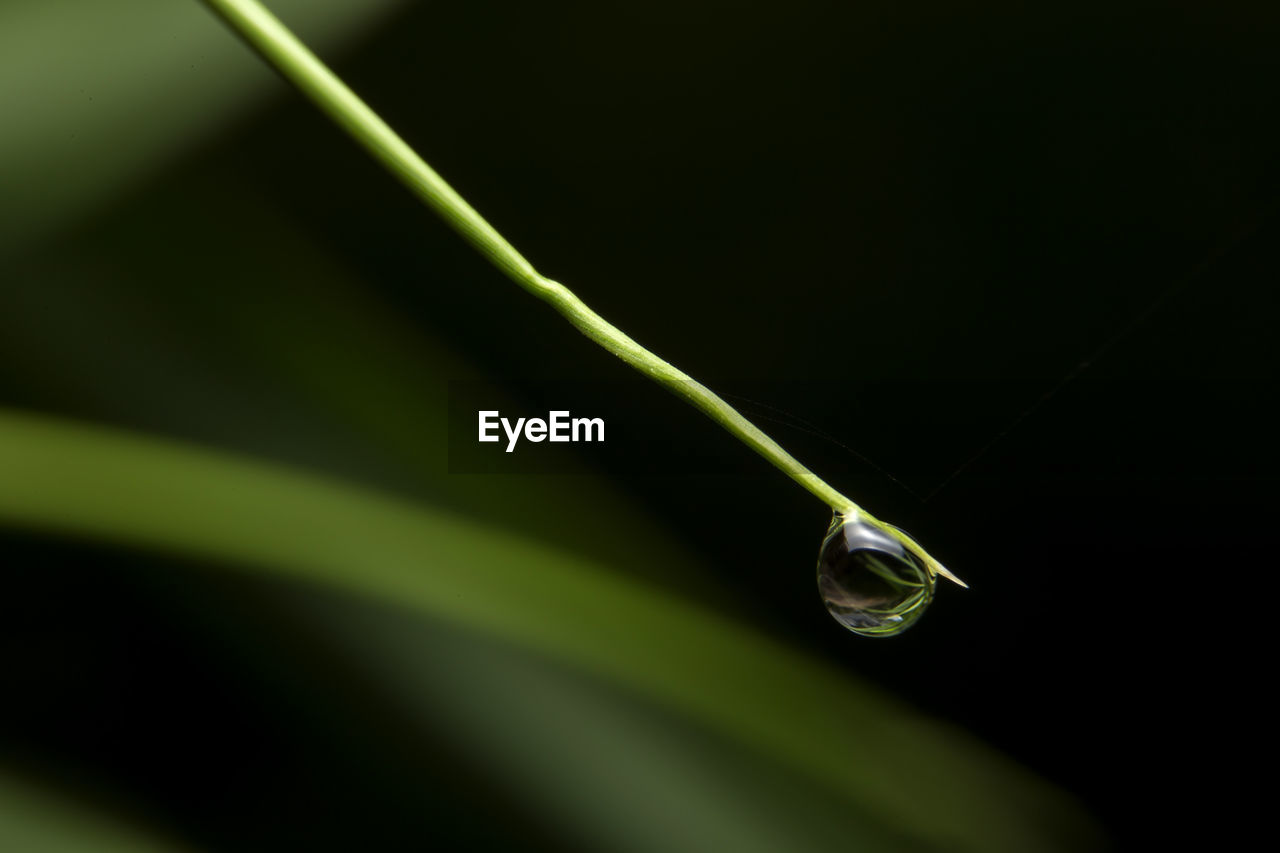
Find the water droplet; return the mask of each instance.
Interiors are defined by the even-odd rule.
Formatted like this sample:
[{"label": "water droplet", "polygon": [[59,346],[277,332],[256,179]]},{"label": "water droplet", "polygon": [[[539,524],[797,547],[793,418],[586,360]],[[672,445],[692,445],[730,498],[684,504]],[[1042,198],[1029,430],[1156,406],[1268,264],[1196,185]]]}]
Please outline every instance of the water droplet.
[{"label": "water droplet", "polygon": [[873,524],[836,514],[822,546],[818,563],[818,586],[826,608],[838,622],[856,633],[868,636],[890,636],[904,631],[918,620],[928,606],[933,594],[934,578],[920,559],[899,541]]}]

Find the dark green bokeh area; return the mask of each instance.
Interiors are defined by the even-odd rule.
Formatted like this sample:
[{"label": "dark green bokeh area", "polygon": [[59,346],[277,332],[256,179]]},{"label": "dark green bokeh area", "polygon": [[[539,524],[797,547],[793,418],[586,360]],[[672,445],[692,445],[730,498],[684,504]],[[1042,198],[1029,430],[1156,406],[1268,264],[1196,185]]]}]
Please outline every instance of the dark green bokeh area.
[{"label": "dark green bokeh area", "polygon": [[0,850],[306,850],[951,851],[1154,849],[1173,840],[1224,847],[1247,837],[1263,797],[1238,772],[1271,746],[1260,699],[1277,470],[1274,417],[1280,14],[1257,4],[644,3],[276,2],[269,4],[523,253],[637,340],[712,387],[750,397],[743,409],[834,486],[914,535],[973,588],[938,588],[930,611],[903,637],[871,641],[845,632],[826,615],[812,580],[827,510],[700,415],[656,386],[635,385],[634,405],[676,458],[713,459],[732,474],[679,473],[651,435],[626,466],[588,458],[564,474],[449,474],[446,428],[450,380],[500,385],[522,415],[534,382],[627,383],[627,369],[493,270],[267,69],[195,0],[0,0]]}]

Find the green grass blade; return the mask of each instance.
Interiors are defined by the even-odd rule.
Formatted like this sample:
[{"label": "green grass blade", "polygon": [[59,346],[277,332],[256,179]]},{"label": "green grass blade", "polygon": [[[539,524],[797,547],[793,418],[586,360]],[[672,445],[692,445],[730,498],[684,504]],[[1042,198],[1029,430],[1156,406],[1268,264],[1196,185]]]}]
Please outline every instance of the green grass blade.
[{"label": "green grass blade", "polygon": [[[968,737],[919,716],[844,675],[814,663],[747,628],[654,589],[630,582],[596,564],[514,537],[496,526],[478,524],[330,479],[198,448],[35,416],[0,412],[0,518],[19,525],[210,559],[247,570],[325,585],[391,603],[530,648],[625,687],[832,787],[921,844],[950,850],[1017,851],[1084,849],[1097,845],[1089,823],[1063,795]],[[519,506],[495,507],[495,516],[520,512]]]}]

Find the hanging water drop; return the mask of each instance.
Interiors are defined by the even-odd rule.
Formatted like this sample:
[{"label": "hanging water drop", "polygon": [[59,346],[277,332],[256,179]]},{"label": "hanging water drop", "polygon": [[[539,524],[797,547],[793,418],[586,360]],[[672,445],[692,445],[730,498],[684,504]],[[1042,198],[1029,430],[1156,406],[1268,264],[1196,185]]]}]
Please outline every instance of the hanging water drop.
[{"label": "hanging water drop", "polygon": [[818,587],[827,610],[838,622],[856,633],[868,636],[890,636],[902,632],[918,620],[931,601],[935,578],[923,562],[900,541],[877,526],[857,518],[836,514],[821,548],[818,564]]}]

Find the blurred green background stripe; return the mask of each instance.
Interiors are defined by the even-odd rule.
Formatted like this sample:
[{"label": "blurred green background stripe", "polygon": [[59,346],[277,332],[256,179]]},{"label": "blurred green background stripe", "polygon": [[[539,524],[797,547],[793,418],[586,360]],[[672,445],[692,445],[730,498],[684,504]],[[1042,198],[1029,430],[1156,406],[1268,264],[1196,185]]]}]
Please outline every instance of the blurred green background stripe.
[{"label": "blurred green background stripe", "polygon": [[[15,524],[191,555],[346,589],[513,641],[631,688],[829,784],[909,836],[937,849],[1023,851],[1086,848],[1093,829],[1065,796],[962,733],[921,717],[855,681],[799,656],[755,632],[599,566],[490,527],[311,474],[156,439],[18,413],[0,413],[0,515]],[[519,513],[515,505],[494,512]]]},{"label": "blurred green background stripe", "polygon": [[[28,244],[115,194],[158,172],[176,153],[219,128],[272,91],[284,92],[287,88],[199,3],[167,0],[57,0],[5,0],[0,5],[0,245],[0,257]],[[402,3],[398,0],[274,0],[271,6],[322,51],[359,40]]]},{"label": "blurred green background stripe", "polygon": [[60,853],[173,853],[190,849],[156,837],[116,817],[101,813],[75,799],[38,786],[30,780],[0,771],[0,849],[17,853]]}]

